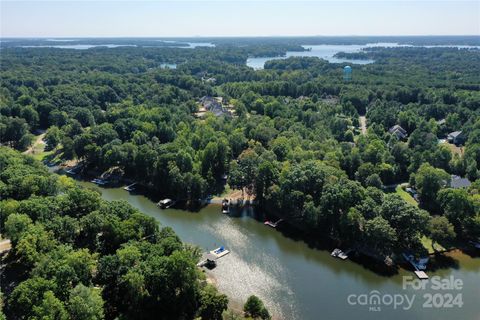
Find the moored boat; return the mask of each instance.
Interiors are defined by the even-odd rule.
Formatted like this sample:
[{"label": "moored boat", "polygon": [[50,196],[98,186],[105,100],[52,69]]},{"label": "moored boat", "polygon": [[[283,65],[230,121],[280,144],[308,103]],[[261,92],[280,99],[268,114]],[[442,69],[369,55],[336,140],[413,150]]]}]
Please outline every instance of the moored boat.
[{"label": "moored boat", "polygon": [[230,253],[230,251],[224,248],[226,247],[222,246],[220,247],[210,251],[210,253],[218,258],[222,257]]},{"label": "moored boat", "polygon": [[334,257],[341,258],[339,259],[346,260],[348,258],[348,254],[340,249],[337,248],[332,251],[331,256]]},{"label": "moored boat", "polygon": [[157,204],[160,208],[165,209],[167,209],[175,205],[176,201],[175,201],[171,199],[167,198],[167,199],[160,200]]},{"label": "moored boat", "polygon": [[96,179],[91,180],[92,183],[103,186],[103,185],[107,185],[109,183],[108,180],[95,178]]},{"label": "moored boat", "polygon": [[226,198],[222,200],[222,213],[225,214],[229,213],[229,207],[230,203],[228,199],[226,199]]}]

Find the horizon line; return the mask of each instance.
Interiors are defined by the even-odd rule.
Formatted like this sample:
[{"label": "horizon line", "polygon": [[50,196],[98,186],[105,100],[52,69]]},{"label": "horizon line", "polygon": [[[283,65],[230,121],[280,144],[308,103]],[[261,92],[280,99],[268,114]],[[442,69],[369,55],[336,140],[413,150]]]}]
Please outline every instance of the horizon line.
[{"label": "horizon line", "polygon": [[151,38],[284,38],[299,37],[297,38],[306,37],[466,37],[480,37],[480,34],[457,34],[453,35],[439,34],[417,34],[391,35],[387,34],[383,35],[368,35],[363,35],[183,35],[173,36],[175,35],[167,36],[117,36],[95,35],[73,36],[4,36],[0,35],[1,39],[7,38],[14,39],[44,39],[55,38],[59,39],[68,38],[74,38],[78,39],[85,38],[142,38],[146,39]]}]

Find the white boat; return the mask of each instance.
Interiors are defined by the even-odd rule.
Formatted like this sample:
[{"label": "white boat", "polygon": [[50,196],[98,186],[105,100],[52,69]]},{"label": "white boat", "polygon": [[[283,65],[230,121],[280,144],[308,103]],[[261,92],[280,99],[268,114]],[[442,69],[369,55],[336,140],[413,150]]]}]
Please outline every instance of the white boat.
[{"label": "white boat", "polygon": [[92,180],[91,181],[91,182],[96,184],[99,185],[107,185],[108,183],[108,181],[103,179],[94,179]]},{"label": "white boat", "polygon": [[167,198],[168,199],[164,199],[158,202],[157,205],[163,209],[167,209],[175,205],[176,201],[175,201],[171,199]]},{"label": "white boat", "polygon": [[226,249],[222,246],[220,247],[215,249],[211,251],[210,250],[210,255],[211,254],[218,258],[222,257],[230,253],[230,251]]},{"label": "white boat", "polygon": [[331,256],[336,257],[337,257],[339,253],[341,250],[339,249],[334,249],[331,254]]},{"label": "white boat", "polygon": [[348,257],[347,253],[346,253],[341,250],[337,248],[332,251],[331,256],[339,258],[343,260],[346,260]]},{"label": "white boat", "polygon": [[223,199],[222,202],[222,213],[224,214],[228,214],[229,212],[229,205],[230,203],[228,199]]}]

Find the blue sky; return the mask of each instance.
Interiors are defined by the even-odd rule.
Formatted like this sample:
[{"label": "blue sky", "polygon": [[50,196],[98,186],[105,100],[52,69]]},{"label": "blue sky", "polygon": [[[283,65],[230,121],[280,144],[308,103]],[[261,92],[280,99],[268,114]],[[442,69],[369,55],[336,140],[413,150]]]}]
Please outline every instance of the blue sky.
[{"label": "blue sky", "polygon": [[308,1],[255,1],[251,0],[237,1],[230,0],[204,1],[140,1],[76,1],[72,0],[40,1],[0,0],[0,32],[2,37],[64,37],[101,36],[105,37],[138,36],[251,36],[308,35],[480,35],[480,0],[474,1],[331,1],[312,0]]}]

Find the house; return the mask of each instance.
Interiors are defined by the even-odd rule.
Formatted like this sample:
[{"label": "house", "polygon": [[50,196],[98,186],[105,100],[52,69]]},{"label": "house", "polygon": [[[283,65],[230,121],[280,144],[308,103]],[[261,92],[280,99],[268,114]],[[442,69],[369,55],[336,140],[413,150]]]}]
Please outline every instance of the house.
[{"label": "house", "polygon": [[444,118],[442,119],[437,121],[437,123],[440,127],[440,125],[445,125],[446,123],[446,119]]},{"label": "house", "polygon": [[449,142],[454,144],[457,145],[463,144],[465,140],[464,133],[463,135],[462,131],[455,131],[448,134],[447,139]]},{"label": "house", "polygon": [[470,186],[471,184],[470,180],[467,178],[463,178],[459,176],[455,175],[452,175],[451,178],[450,183],[450,187],[456,189],[462,188],[466,188]]},{"label": "house", "polygon": [[209,78],[203,77],[202,76],[202,81],[206,82],[207,83],[215,84],[217,80],[216,78],[212,77],[207,77]]},{"label": "house", "polygon": [[389,133],[396,136],[399,140],[404,140],[408,135],[405,129],[404,129],[399,125],[395,125],[389,129]]},{"label": "house", "polygon": [[223,106],[223,98],[221,97],[217,97],[205,96],[201,98],[200,97],[199,104],[200,104],[199,111],[195,114],[199,117],[200,117],[204,116],[206,112],[212,112],[216,117],[224,115],[230,116],[231,112],[227,108]]},{"label": "house", "polygon": [[210,108],[221,107],[222,103],[222,99],[221,97],[203,96],[204,97],[200,98],[199,102],[205,109],[209,110]]}]

